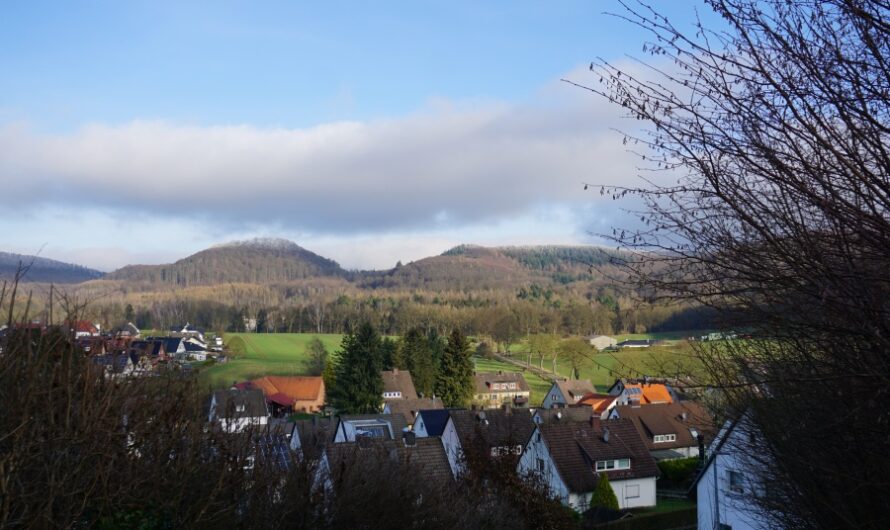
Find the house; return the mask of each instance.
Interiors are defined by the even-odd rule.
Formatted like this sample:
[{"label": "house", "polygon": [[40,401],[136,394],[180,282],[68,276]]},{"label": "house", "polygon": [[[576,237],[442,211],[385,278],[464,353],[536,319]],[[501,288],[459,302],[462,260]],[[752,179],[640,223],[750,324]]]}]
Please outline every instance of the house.
[{"label": "house", "polygon": [[602,350],[614,347],[617,345],[617,340],[612,337],[604,335],[592,335],[587,337],[589,344],[594,347],[598,350]]},{"label": "house", "polygon": [[737,419],[727,421],[707,450],[708,457],[693,485],[697,495],[698,528],[704,530],[718,529],[749,530],[764,528],[764,515],[760,512],[755,497],[765,495],[766,489],[757,478],[755,471],[764,467],[763,456],[751,457],[753,453],[768,454],[767,451],[757,451],[754,440],[760,439],[753,423],[746,414]]},{"label": "house", "polygon": [[86,355],[94,356],[95,355],[104,355],[106,352],[106,339],[100,336],[96,337],[90,336],[77,338],[75,340],[75,346],[81,350]]},{"label": "house", "polygon": [[631,420],[601,420],[592,417],[588,422],[556,421],[537,424],[517,465],[517,473],[529,480],[539,481],[547,486],[563,503],[579,512],[583,512],[589,508],[590,500],[601,476],[607,475],[621,509],[656,506],[656,482],[658,475],[658,467],[646,448]]},{"label": "house", "polygon": [[66,321],[64,325],[70,333],[74,333],[75,339],[85,337],[92,337],[99,336],[100,332],[100,326],[92,323],[91,321],[85,320],[78,320],[74,321]]},{"label": "house", "polygon": [[616,381],[608,391],[608,394],[618,397],[616,401],[618,405],[635,405],[633,404],[645,405],[663,403],[672,403],[678,400],[676,395],[670,387],[664,382],[645,378],[641,380],[633,379],[620,379]]},{"label": "house", "polygon": [[593,414],[603,419],[607,417],[608,413],[616,404],[618,397],[609,394],[591,393],[584,396],[577,402],[576,406],[581,407],[589,407]]},{"label": "house", "polygon": [[384,390],[383,395],[384,400],[401,399],[416,399],[418,396],[416,392],[410,371],[395,368],[390,371],[382,371],[381,374],[383,381]]},{"label": "house", "polygon": [[235,388],[246,389],[258,389],[262,391],[274,416],[294,412],[318,412],[323,409],[326,397],[323,378],[319,376],[266,376],[247,382],[235,384]]},{"label": "house", "polygon": [[495,373],[480,373],[474,374],[474,393],[473,400],[474,404],[489,408],[496,408],[506,405],[520,407],[524,407],[528,405],[530,390],[528,385],[521,373],[515,372],[505,372],[499,371]]},{"label": "house", "polygon": [[544,408],[564,407],[570,405],[576,404],[583,397],[588,394],[595,393],[596,389],[589,380],[565,379],[557,379],[553,383],[544,400],[542,406]]},{"label": "house", "polygon": [[179,359],[183,359],[186,354],[186,346],[182,337],[148,337],[147,340],[152,341],[162,341],[164,344],[164,349],[167,355]]},{"label": "house", "polygon": [[172,326],[169,330],[170,334],[174,336],[179,336],[185,338],[192,338],[204,343],[206,342],[204,338],[204,332],[187,322],[184,326]]},{"label": "house", "polygon": [[366,414],[364,415],[341,415],[333,438],[334,443],[353,442],[358,438],[364,436],[389,440],[400,440],[401,433],[408,429],[403,414]]},{"label": "house", "polygon": [[355,441],[328,445],[325,449],[319,464],[317,478],[324,489],[336,494],[336,485],[350,482],[346,478],[346,474],[359,473],[368,480],[384,480],[388,477],[398,476],[402,473],[409,473],[421,476],[427,481],[440,482],[454,480],[451,472],[442,442],[439,438],[418,438],[411,432],[406,432],[393,440],[362,437]]},{"label": "house", "polygon": [[208,354],[206,344],[194,338],[184,338],[182,341],[182,346],[184,349],[186,357],[191,360],[198,361],[205,361]]},{"label": "house", "polygon": [[651,339],[636,339],[632,340],[627,340],[620,342],[615,345],[618,348],[646,348],[650,347],[655,344],[655,341]]},{"label": "house", "polygon": [[431,410],[444,409],[444,405],[440,398],[433,397],[431,398],[399,399],[393,399],[385,401],[383,412],[385,414],[400,414],[404,416],[407,424],[410,428],[415,422],[415,418],[418,412],[422,410]]},{"label": "house", "polygon": [[267,424],[269,415],[265,399],[261,390],[255,389],[243,390],[233,388],[225,390],[218,390],[213,392],[209,408],[209,422],[218,424],[225,432],[241,432],[252,426],[263,426]]},{"label": "house", "polygon": [[412,430],[416,433],[418,437],[442,437],[450,418],[450,414],[449,410],[443,409],[435,409],[433,410],[420,410],[416,416]]},{"label": "house", "polygon": [[311,461],[318,461],[322,456],[327,446],[333,443],[334,435],[340,422],[337,418],[313,416],[311,420],[297,420],[293,424],[289,441],[289,447],[301,458],[305,458]]},{"label": "house", "polygon": [[634,424],[651,454],[657,460],[665,460],[698,456],[702,445],[707,438],[713,436],[712,418],[698,403],[691,401],[684,401],[674,403],[643,406],[620,405],[612,408],[609,419],[623,418],[630,419]]},{"label": "house", "polygon": [[125,338],[131,338],[129,339],[139,338],[141,335],[141,330],[132,323],[127,321],[127,323],[116,327],[112,330],[112,334],[114,337]]}]

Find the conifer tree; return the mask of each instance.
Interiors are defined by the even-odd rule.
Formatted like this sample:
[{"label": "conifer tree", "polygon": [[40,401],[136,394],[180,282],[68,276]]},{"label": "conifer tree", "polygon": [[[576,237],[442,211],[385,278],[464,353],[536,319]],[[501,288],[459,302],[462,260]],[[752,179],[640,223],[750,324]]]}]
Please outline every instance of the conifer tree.
[{"label": "conifer tree", "polygon": [[403,363],[402,368],[410,370],[416,390],[426,396],[431,395],[434,390],[438,371],[433,359],[429,341],[420,329],[412,328],[400,341],[399,348]]},{"label": "conifer tree", "polygon": [[455,328],[450,335],[443,351],[442,361],[436,386],[436,393],[447,407],[455,407],[466,406],[472,398],[473,392],[473,363],[467,338],[459,329]]},{"label": "conifer tree", "polygon": [[334,383],[329,391],[331,396],[331,405],[341,413],[363,414],[379,412],[382,403],[383,385],[381,374],[383,363],[383,344],[379,333],[368,323],[364,323],[354,332],[344,336],[335,373]]},{"label": "conifer tree", "polygon": [[613,489],[610,484],[608,477],[606,473],[601,473],[595,490],[594,491],[590,503],[590,507],[602,507],[614,510],[619,510],[620,508],[618,501]]}]

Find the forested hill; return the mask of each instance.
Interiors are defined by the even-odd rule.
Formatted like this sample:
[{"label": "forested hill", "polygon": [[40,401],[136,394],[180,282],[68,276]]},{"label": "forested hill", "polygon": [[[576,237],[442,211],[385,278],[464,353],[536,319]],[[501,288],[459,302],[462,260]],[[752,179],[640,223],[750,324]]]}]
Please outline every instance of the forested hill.
[{"label": "forested hill", "polygon": [[247,241],[234,242],[209,248],[171,264],[163,265],[133,265],[124,267],[107,275],[107,279],[166,285],[188,286],[236,283],[271,284],[324,276],[341,276],[345,272],[335,261],[325,258],[305,249],[290,241],[281,239],[255,239]]},{"label": "forested hill", "polygon": [[28,282],[60,283],[67,284],[78,283],[99,278],[103,276],[102,272],[77,265],[40,257],[0,252],[0,281],[13,279],[20,264],[30,267],[23,281]]}]

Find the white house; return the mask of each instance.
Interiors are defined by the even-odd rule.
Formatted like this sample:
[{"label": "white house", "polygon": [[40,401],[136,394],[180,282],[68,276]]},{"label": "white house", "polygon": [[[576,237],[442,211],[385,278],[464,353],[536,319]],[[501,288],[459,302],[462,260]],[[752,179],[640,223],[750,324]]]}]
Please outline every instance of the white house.
[{"label": "white house", "polygon": [[563,407],[576,404],[587,394],[596,393],[596,389],[589,380],[565,379],[554,381],[545,398],[542,404],[543,408],[547,409],[555,407]]},{"label": "white house", "polygon": [[240,432],[251,426],[263,426],[267,424],[269,415],[264,396],[261,390],[242,390],[234,389],[218,390],[212,394],[209,410],[209,421],[218,423],[223,430],[229,432]]},{"label": "white house", "polygon": [[728,421],[721,430],[708,449],[708,458],[705,465],[695,481],[698,513],[698,529],[703,530],[753,530],[775,526],[770,525],[754,501],[756,496],[765,494],[765,490],[756,478],[755,471],[763,468],[762,455],[756,463],[751,456],[753,439],[751,435],[756,433],[752,423],[744,416],[738,420]]},{"label": "white house", "polygon": [[601,420],[594,418],[587,422],[567,421],[549,421],[536,425],[517,466],[518,473],[527,479],[542,482],[566,505],[581,513],[588,509],[592,495],[602,474],[607,474],[621,509],[656,506],[656,483],[658,468],[642,441],[632,422],[628,420]]}]

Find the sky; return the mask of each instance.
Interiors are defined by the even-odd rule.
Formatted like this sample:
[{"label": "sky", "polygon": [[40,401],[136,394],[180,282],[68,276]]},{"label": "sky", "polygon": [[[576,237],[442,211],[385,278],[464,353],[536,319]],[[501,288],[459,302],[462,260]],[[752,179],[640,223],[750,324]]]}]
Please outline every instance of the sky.
[{"label": "sky", "polygon": [[[604,244],[602,235],[633,222],[632,205],[605,200],[582,183],[638,185],[637,159],[625,150],[618,132],[634,126],[615,107],[559,79],[597,84],[587,65],[598,57],[633,68],[647,36],[642,30],[603,12],[622,10],[617,1],[391,2],[31,1],[0,5],[0,250],[70,261],[106,271],[128,264],[172,262],[214,244],[257,237],[284,237],[353,269],[385,268],[442,252],[456,245]],[[652,4],[682,28],[708,12],[699,3],[661,0]]]}]

